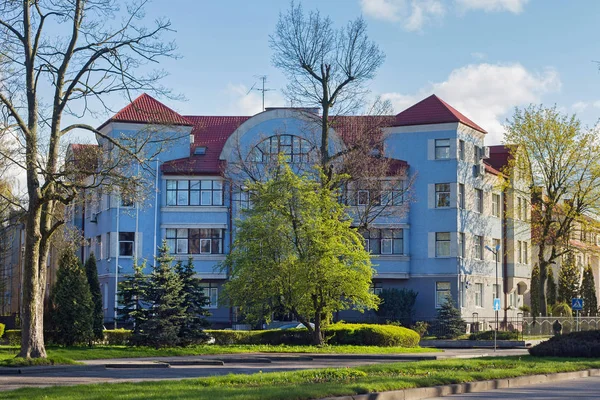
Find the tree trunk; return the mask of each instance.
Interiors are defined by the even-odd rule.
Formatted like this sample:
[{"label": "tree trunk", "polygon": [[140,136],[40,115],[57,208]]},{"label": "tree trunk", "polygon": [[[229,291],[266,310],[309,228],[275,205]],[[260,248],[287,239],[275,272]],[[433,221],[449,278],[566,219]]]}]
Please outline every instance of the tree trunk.
[{"label": "tree trunk", "polygon": [[321,327],[321,314],[319,311],[315,312],[315,318],[313,336],[312,340],[314,345],[323,345],[324,343]]},{"label": "tree trunk", "polygon": [[46,358],[46,352],[44,344],[43,329],[43,293],[41,289],[45,283],[45,271],[39,270],[46,267],[39,264],[41,235],[39,227],[41,217],[39,207],[35,204],[30,204],[30,212],[27,218],[26,227],[26,243],[25,247],[22,286],[23,294],[23,306],[21,312],[21,350],[18,356],[25,358]]},{"label": "tree trunk", "polygon": [[542,315],[545,316],[547,315],[547,307],[546,290],[545,292],[546,287],[546,283],[548,274],[547,273],[547,269],[550,265],[540,254],[539,259],[539,266],[540,270],[539,279],[539,292],[538,296],[539,302],[539,310]]}]

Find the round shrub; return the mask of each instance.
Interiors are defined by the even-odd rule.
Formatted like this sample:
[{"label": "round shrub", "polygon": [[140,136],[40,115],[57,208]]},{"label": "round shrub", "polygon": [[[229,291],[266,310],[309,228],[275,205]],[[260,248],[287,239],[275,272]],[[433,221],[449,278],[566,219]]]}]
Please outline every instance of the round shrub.
[{"label": "round shrub", "polygon": [[529,353],[534,356],[546,357],[580,357],[595,358],[600,357],[600,330],[594,330],[590,331],[574,332],[568,334],[555,336],[546,341],[539,344],[529,349]]},{"label": "round shrub", "polygon": [[410,329],[403,327],[391,325],[359,324],[335,324],[326,328],[324,332],[329,344],[344,345],[394,346],[405,347],[415,347],[419,345],[420,337],[418,333]]},{"label": "round shrub", "polygon": [[103,332],[104,342],[109,345],[125,345],[129,344],[129,341],[132,335],[132,330],[127,330],[120,328],[122,329],[104,330]]},{"label": "round shrub", "polygon": [[21,341],[21,330],[6,330],[4,334],[5,339],[7,340],[9,345],[20,345]]}]

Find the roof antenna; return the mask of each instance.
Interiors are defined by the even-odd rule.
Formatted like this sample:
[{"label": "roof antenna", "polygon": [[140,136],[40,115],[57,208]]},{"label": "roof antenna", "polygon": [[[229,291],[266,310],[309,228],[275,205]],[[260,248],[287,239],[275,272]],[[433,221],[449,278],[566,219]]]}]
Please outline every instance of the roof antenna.
[{"label": "roof antenna", "polygon": [[248,95],[252,90],[256,90],[262,92],[262,106],[263,112],[265,109],[265,92],[269,91],[273,91],[276,89],[265,88],[265,85],[267,80],[267,76],[266,75],[263,75],[259,76],[254,76],[256,77],[262,81],[262,88],[260,87],[256,87],[257,82],[255,82],[251,88],[249,90],[246,95]]}]

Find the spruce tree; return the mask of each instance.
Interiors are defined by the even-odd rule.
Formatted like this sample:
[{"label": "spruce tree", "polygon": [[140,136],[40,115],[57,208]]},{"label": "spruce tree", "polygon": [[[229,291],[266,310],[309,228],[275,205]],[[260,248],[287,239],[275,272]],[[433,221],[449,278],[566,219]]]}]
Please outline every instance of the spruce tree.
[{"label": "spruce tree", "polygon": [[530,303],[532,316],[535,317],[539,316],[540,310],[539,301],[540,279],[540,271],[539,266],[536,262],[532,270],[531,278]]},{"label": "spruce tree", "polygon": [[119,319],[123,324],[133,324],[133,329],[132,342],[137,342],[140,338],[140,326],[146,319],[146,310],[144,306],[144,300],[146,295],[147,283],[147,277],[143,272],[146,266],[145,262],[141,264],[135,262],[133,268],[133,274],[127,274],[119,284],[119,301],[121,308],[117,310]]},{"label": "spruce tree", "polygon": [[578,298],[580,286],[580,275],[579,268],[576,264],[573,256],[569,255],[566,260],[562,263],[559,274],[558,295],[558,302],[563,302],[571,305],[572,298]]},{"label": "spruce tree", "polygon": [[93,338],[93,322],[92,318],[93,304],[89,286],[83,267],[72,249],[68,249],[62,255],[57,273],[57,280],[52,295],[53,308],[52,319],[56,343],[70,346],[79,343],[86,343]]},{"label": "spruce tree", "polygon": [[93,308],[92,316],[94,339],[99,340],[103,340],[103,331],[104,327],[103,325],[104,319],[102,303],[102,298],[95,256],[93,252],[85,263],[85,270],[92,298]]},{"label": "spruce tree", "polygon": [[549,306],[553,306],[557,301],[557,289],[553,271],[552,267],[548,265],[547,270],[546,295],[546,298]]},{"label": "spruce tree", "polygon": [[436,333],[437,338],[444,339],[454,339],[466,333],[466,322],[461,318],[460,311],[456,308],[452,298],[448,297],[438,310],[435,322],[434,323],[434,330]]},{"label": "spruce tree", "polygon": [[179,337],[181,344],[190,344],[205,340],[208,336],[202,331],[210,325],[205,318],[211,314],[206,310],[209,300],[205,295],[200,283],[201,280],[195,276],[192,258],[190,257],[185,265],[180,262],[177,263],[175,269],[181,280],[183,285],[182,291],[183,307],[185,311],[185,316],[180,327],[179,333]]},{"label": "spruce tree", "polygon": [[180,345],[179,332],[182,324],[185,319],[185,313],[183,297],[183,282],[172,265],[174,258],[169,255],[169,249],[165,241],[163,241],[152,272],[149,276],[144,298],[147,307],[146,314],[146,320],[141,324],[138,338],[142,340],[140,344],[152,346],[157,348],[176,345]]},{"label": "spruce tree", "polygon": [[583,300],[583,315],[590,316],[596,316],[598,311],[597,299],[595,282],[592,267],[588,264],[584,271],[582,283],[581,288],[581,296]]}]

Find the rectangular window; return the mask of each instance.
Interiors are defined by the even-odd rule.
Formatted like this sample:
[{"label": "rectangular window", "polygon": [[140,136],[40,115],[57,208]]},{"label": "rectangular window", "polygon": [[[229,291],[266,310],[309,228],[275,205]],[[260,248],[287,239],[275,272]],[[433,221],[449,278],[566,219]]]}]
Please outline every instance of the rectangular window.
[{"label": "rectangular window", "polygon": [[178,254],[223,254],[224,229],[203,229],[199,228],[189,229],[174,229],[170,228],[166,230],[166,240],[171,253]]},{"label": "rectangular window", "polygon": [[522,253],[522,243],[521,241],[517,241],[517,248],[516,250],[518,263],[522,263],[523,262]]},{"label": "rectangular window", "polygon": [[436,257],[450,257],[450,232],[437,232],[435,235],[436,242],[435,245]]},{"label": "rectangular window", "polygon": [[166,200],[168,206],[219,206],[223,205],[223,182],[218,180],[167,180],[166,185]]},{"label": "rectangular window", "polygon": [[459,232],[457,238],[458,244],[457,242],[458,257],[464,257],[465,251],[465,234],[461,232]]},{"label": "rectangular window", "polygon": [[502,253],[501,243],[500,239],[493,239],[493,248],[496,252],[495,256],[494,261],[500,262],[500,257]]},{"label": "rectangular window", "polygon": [[480,213],[483,213],[483,190],[479,189],[475,189],[475,210]]},{"label": "rectangular window", "polygon": [[112,253],[111,246],[110,233],[109,231],[106,235],[106,244],[107,242],[106,251],[106,258],[109,259],[111,258],[113,254]]},{"label": "rectangular window", "polygon": [[208,308],[213,309],[218,308],[218,287],[213,283],[200,283],[204,295],[209,301],[207,307]]},{"label": "rectangular window", "polygon": [[130,194],[125,193],[121,193],[120,196],[120,207],[125,207],[125,208],[134,206],[133,196]]},{"label": "rectangular window", "polygon": [[492,215],[496,217],[500,217],[500,204],[501,206],[500,199],[500,194],[492,193]]},{"label": "rectangular window", "polygon": [[475,306],[478,307],[483,307],[483,284],[481,283],[475,283],[474,286],[475,302]]},{"label": "rectangular window", "polygon": [[474,164],[478,165],[480,160],[479,147],[476,145],[474,145]]},{"label": "rectangular window", "polygon": [[522,263],[527,264],[528,264],[528,242],[524,241],[522,243],[523,256],[522,257]]},{"label": "rectangular window", "polygon": [[394,254],[404,254],[403,241],[403,229],[371,229],[362,233],[365,240],[365,249],[373,254],[391,255]]},{"label": "rectangular window", "polygon": [[522,201],[520,197],[517,197],[517,210],[516,214],[515,219],[520,219],[522,214]]},{"label": "rectangular window", "polygon": [[368,205],[369,203],[369,191],[367,190],[359,190],[358,192],[357,205]]},{"label": "rectangular window", "polygon": [[102,244],[102,238],[99,234],[97,237],[96,235],[96,249],[95,254],[98,260],[102,260],[103,259]]},{"label": "rectangular window", "polygon": [[451,289],[450,282],[436,282],[436,308],[440,307],[447,302],[451,295]]},{"label": "rectangular window", "polygon": [[119,232],[119,256],[133,256],[133,252],[135,237],[135,232]]},{"label": "rectangular window", "polygon": [[521,216],[520,219],[524,221],[528,220],[527,219],[527,202],[525,198],[522,198]]},{"label": "rectangular window", "polygon": [[435,184],[435,194],[436,208],[443,208],[450,207],[450,183],[441,183],[439,184]]},{"label": "rectangular window", "polygon": [[459,159],[462,161],[466,160],[465,159],[465,143],[463,140],[459,140]]},{"label": "rectangular window", "polygon": [[476,259],[483,260],[483,251],[484,247],[483,240],[483,236],[474,235],[474,258]]},{"label": "rectangular window", "polygon": [[382,292],[383,288],[381,283],[376,283],[374,281],[369,289],[369,292],[376,295],[380,295]]},{"label": "rectangular window", "polygon": [[450,140],[448,139],[436,139],[435,142],[435,159],[449,159],[450,157]]},{"label": "rectangular window", "polygon": [[463,209],[467,208],[466,207],[465,198],[465,185],[463,184],[459,184],[458,187],[458,208]]}]

